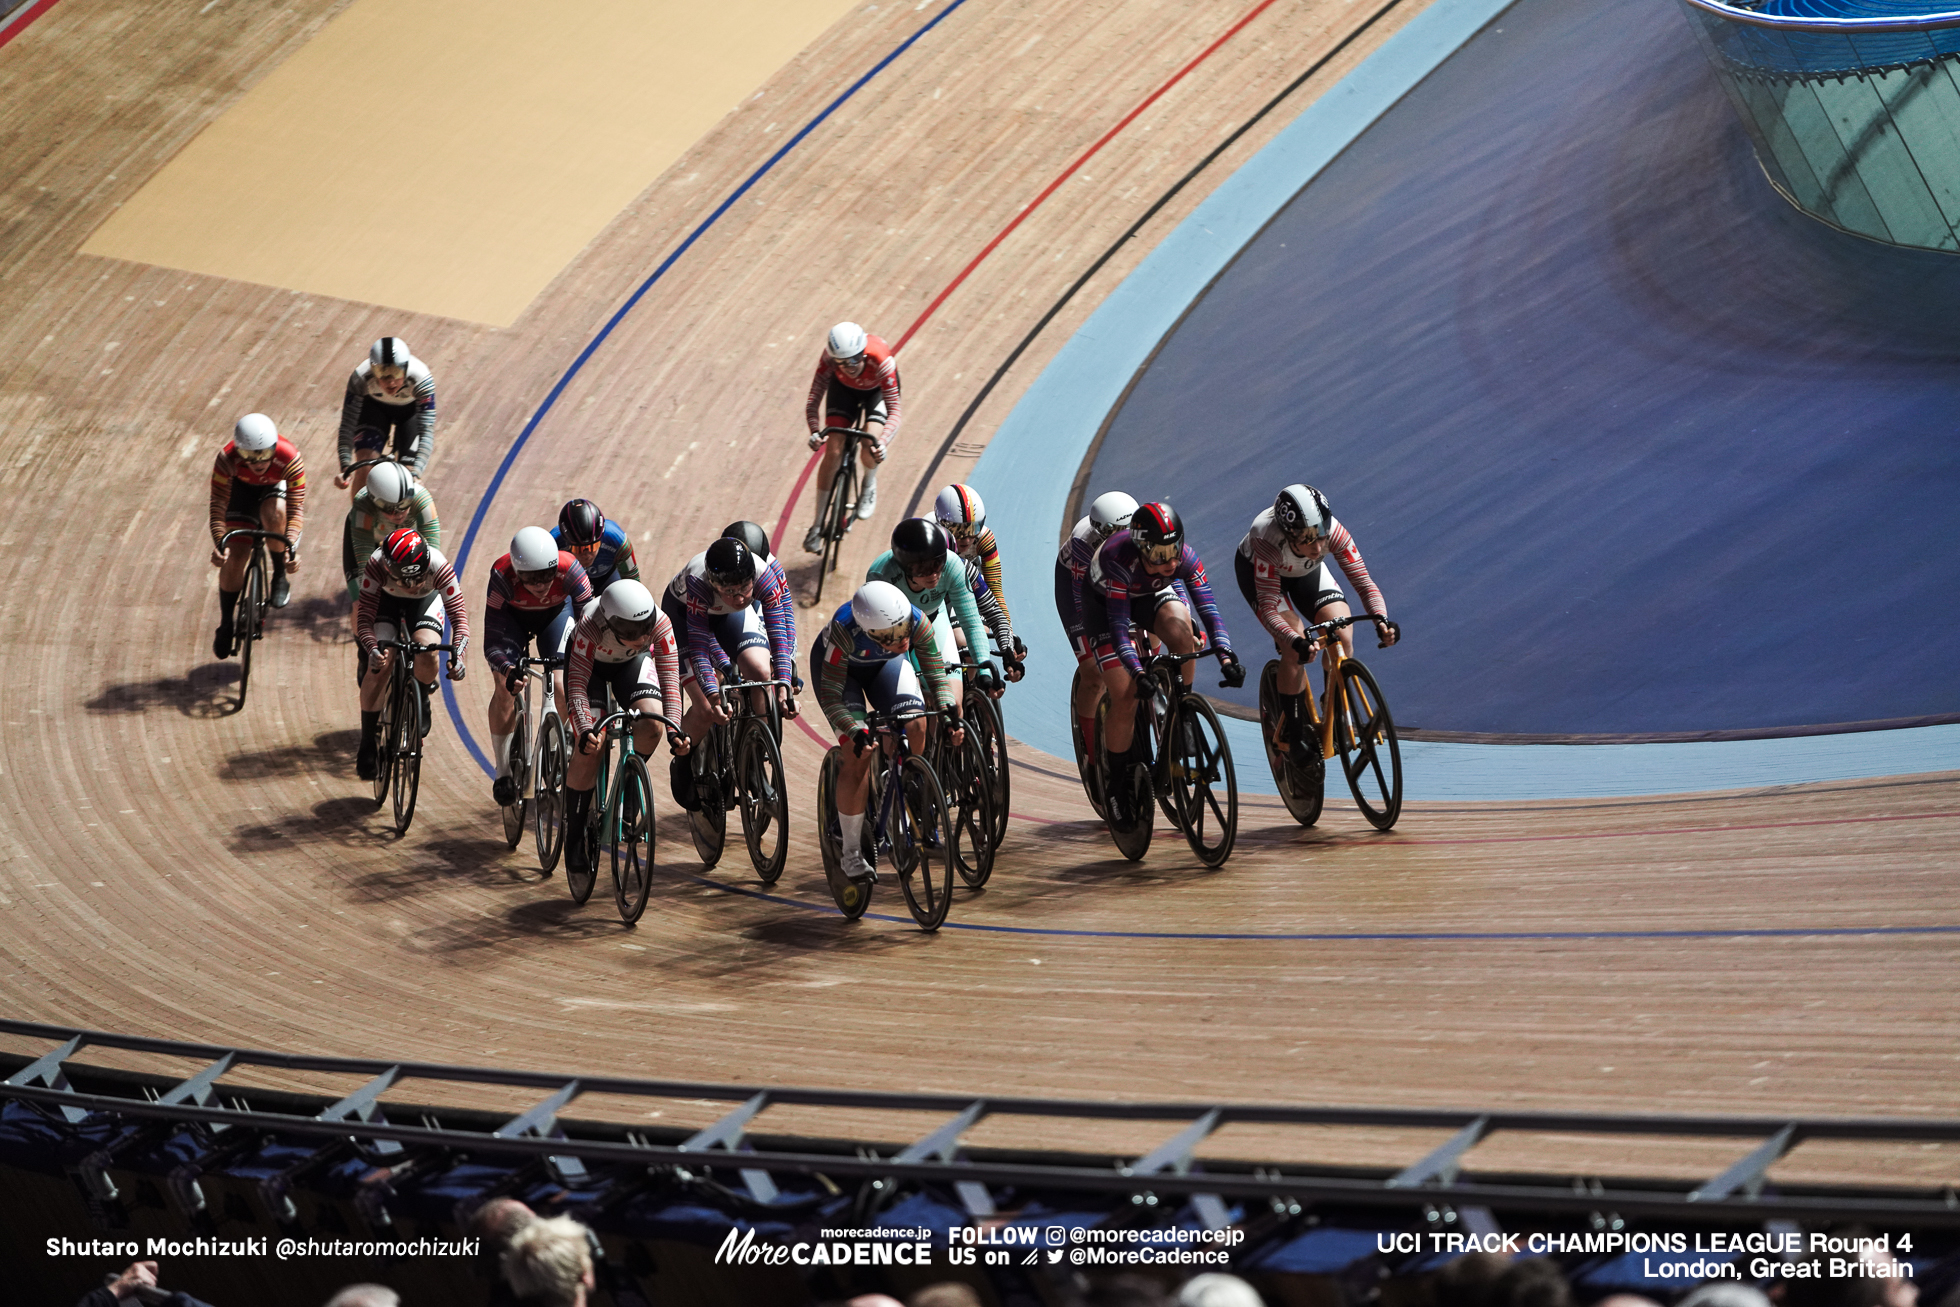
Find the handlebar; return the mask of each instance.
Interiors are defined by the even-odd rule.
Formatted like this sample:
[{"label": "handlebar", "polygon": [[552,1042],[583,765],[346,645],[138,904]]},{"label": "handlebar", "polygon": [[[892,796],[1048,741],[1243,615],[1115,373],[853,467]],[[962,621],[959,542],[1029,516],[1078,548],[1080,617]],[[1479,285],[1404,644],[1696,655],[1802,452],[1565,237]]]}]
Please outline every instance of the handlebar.
[{"label": "handlebar", "polygon": [[[1371,613],[1361,613],[1310,625],[1304,629],[1309,636],[1318,637],[1352,625],[1365,620],[1375,622],[1379,634],[1384,624],[1394,625],[1387,618]],[[1386,642],[1380,642],[1377,647],[1382,648],[1390,647]]]},{"label": "handlebar", "polygon": [[392,463],[412,471],[410,465],[397,458],[382,457],[362,460],[353,463],[342,469],[341,475],[350,475],[354,471],[387,463]]},{"label": "handlebar", "polygon": [[387,649],[408,648],[419,654],[431,652],[454,652],[455,645],[447,642],[424,645],[412,641],[412,632],[398,633],[393,641],[376,641],[376,649]]},{"label": "handlebar", "polygon": [[689,737],[677,724],[659,713],[643,712],[629,707],[616,710],[597,722],[589,731],[581,734],[601,734],[607,731],[615,721],[624,719],[630,724],[642,718],[660,723],[667,728],[674,740],[689,741]]},{"label": "handlebar", "polygon": [[779,677],[761,681],[736,680],[719,682],[717,694],[725,703],[731,695],[750,690],[792,686],[790,681]]},{"label": "handlebar", "polygon": [[219,542],[217,547],[221,553],[234,537],[242,537],[284,541],[289,551],[296,550],[296,546],[290,537],[283,533],[267,531],[260,529],[239,528],[225,532]]},{"label": "handlebar", "polygon": [[560,656],[548,656],[538,657],[526,654],[518,659],[515,666],[527,672],[534,668],[542,668],[543,672],[538,673],[539,675],[566,668],[567,660]]},{"label": "handlebar", "polygon": [[826,438],[832,434],[844,434],[870,438],[870,432],[859,429],[843,426],[827,426],[817,433],[820,438]]}]

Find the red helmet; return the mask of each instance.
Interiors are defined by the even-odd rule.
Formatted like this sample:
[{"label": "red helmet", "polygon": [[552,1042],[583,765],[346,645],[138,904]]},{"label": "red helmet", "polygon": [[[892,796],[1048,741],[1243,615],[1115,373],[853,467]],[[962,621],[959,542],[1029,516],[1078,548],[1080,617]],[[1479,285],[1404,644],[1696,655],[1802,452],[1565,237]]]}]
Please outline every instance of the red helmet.
[{"label": "red helmet", "polygon": [[1180,555],[1185,538],[1184,526],[1178,514],[1168,503],[1154,502],[1141,505],[1133,514],[1128,528],[1132,538],[1147,562],[1160,563],[1171,561]]},{"label": "red helmet", "polygon": [[411,582],[420,580],[429,568],[430,558],[428,546],[418,532],[409,527],[393,531],[386,539],[382,547],[386,566],[393,575],[402,580]]}]

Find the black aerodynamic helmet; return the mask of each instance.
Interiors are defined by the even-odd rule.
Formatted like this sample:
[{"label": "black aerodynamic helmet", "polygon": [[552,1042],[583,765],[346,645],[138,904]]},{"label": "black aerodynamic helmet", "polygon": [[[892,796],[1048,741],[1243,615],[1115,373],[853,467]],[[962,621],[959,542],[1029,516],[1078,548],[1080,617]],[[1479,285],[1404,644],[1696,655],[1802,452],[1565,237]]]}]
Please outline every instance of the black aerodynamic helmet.
[{"label": "black aerodynamic helmet", "polygon": [[767,532],[757,523],[745,519],[731,523],[723,529],[720,536],[740,540],[758,560],[767,558],[773,553]]},{"label": "black aerodynamic helmet", "polygon": [[949,549],[946,531],[935,521],[924,518],[910,518],[900,522],[892,532],[891,545],[893,558],[908,575],[924,573],[943,568]]},{"label": "black aerodynamic helmet", "polygon": [[711,582],[718,586],[732,589],[752,582],[756,576],[756,558],[741,540],[724,536],[715,540],[708,548],[705,555],[705,572]]},{"label": "black aerodynamic helmet", "polygon": [[599,543],[606,526],[606,520],[597,505],[587,499],[579,498],[567,502],[561,510],[558,523],[563,544],[567,546],[587,546]]}]

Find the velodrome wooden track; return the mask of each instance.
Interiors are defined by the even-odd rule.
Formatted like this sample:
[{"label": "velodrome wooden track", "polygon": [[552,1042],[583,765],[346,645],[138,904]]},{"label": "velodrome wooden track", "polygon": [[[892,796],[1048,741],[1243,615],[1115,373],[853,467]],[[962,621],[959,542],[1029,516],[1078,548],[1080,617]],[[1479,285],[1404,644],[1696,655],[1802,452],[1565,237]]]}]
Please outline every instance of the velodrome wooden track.
[{"label": "velodrome wooden track", "polygon": [[[1023,750],[1011,842],[985,895],[960,897],[952,920],[1060,933],[940,932],[828,914],[809,826],[818,748],[798,731],[786,740],[800,842],[775,903],[735,864],[701,876],[682,828],[668,822],[653,906],[629,933],[601,896],[581,910],[502,840],[486,782],[446,719],[437,725],[413,832],[393,840],[353,775],[355,707],[334,549],[342,498],[323,483],[293,606],[276,620],[245,712],[226,716],[232,669],[209,658],[215,605],[202,517],[209,456],[239,412],[272,412],[326,478],[344,371],[377,334],[401,333],[437,368],[446,404],[433,486],[458,537],[514,436],[571,360],[646,273],[786,137],[939,8],[863,10],[783,69],[618,217],[508,331],[75,254],[112,209],[337,8],[318,0],[207,21],[125,0],[64,0],[1,54],[0,493],[5,495],[4,775],[0,775],[0,1008],[36,1020],[251,1046],[644,1076],[1049,1095],[1781,1113],[1960,1114],[1954,934],[1641,937],[1643,932],[1938,926],[1960,922],[1960,779],[1948,776],[1621,802],[1413,806],[1392,836],[1373,835],[1341,800],[1311,833],[1253,797],[1229,867],[1208,874],[1166,836],[1141,866],[1118,860],[1062,765]],[[1091,143],[1252,6],[1146,0],[972,0],[801,145],[672,269],[562,397],[491,508],[468,575],[473,604],[501,540],[583,492],[628,524],[656,582],[735,516],[775,524],[803,467],[800,404],[824,327],[848,316],[895,339],[971,257]],[[1279,0],[1116,138],[984,262],[904,349],[908,428],[884,480],[885,506],[846,560],[861,566],[975,389],[1045,308],[1159,193],[1373,9],[1326,0]],[[1065,313],[987,405],[936,480],[960,475],[1032,376],[1122,273],[1210,188],[1420,5],[1408,0],[1171,206]],[[1884,1158],[1886,1174],[1954,1181],[1954,1158],[1914,1148]],[[1178,939],[1068,932],[1452,935],[1434,939]],[[1695,1173],[1736,1150],[1645,1151],[1640,1164]],[[1836,1154],[1802,1149],[1781,1174],[1872,1172]],[[487,686],[480,659],[459,698],[479,738]],[[1618,932],[1593,938],[1475,938],[1501,932]]]}]

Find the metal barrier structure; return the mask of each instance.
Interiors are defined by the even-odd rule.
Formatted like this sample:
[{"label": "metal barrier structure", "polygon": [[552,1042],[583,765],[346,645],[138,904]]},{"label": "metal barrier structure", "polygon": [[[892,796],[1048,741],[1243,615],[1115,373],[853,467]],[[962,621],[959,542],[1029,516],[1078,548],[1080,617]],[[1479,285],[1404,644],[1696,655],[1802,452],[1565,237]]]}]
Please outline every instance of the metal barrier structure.
[{"label": "metal barrier structure", "polygon": [[[234,1159],[252,1153],[254,1140],[321,1150],[352,1145],[381,1177],[437,1172],[463,1158],[542,1165],[564,1187],[637,1185],[722,1172],[725,1191],[756,1211],[805,1203],[810,1192],[842,1193],[837,1180],[856,1180],[882,1196],[870,1212],[904,1190],[954,1194],[969,1220],[1011,1220],[1004,1193],[1092,1196],[1099,1205],[1159,1208],[1160,1196],[1184,1197],[1189,1221],[1215,1229],[1235,1222],[1227,1202],[1298,1215],[1305,1205],[1365,1213],[1388,1224],[1517,1213],[1602,1227],[1638,1216],[1737,1226],[1774,1219],[1819,1222],[1856,1218],[1930,1229],[1960,1230],[1960,1199],[1951,1188],[1804,1186],[1772,1183],[1769,1169],[1803,1140],[1960,1143],[1960,1120],[1777,1118],[1119,1102],[849,1091],[578,1076],[236,1049],[5,1020],[0,1031],[49,1043],[46,1053],[8,1057],[0,1104],[15,1122],[24,1103],[57,1131],[94,1127],[95,1145],[77,1176],[95,1200],[116,1197],[109,1173],[130,1139],[187,1130]],[[1560,1173],[1483,1175],[1466,1169],[1470,1150],[1501,1131],[1598,1138],[1734,1138],[1745,1150],[1730,1166],[1698,1183]],[[1198,1159],[1200,1145],[1221,1127],[1237,1124],[1453,1131],[1444,1144],[1400,1167],[1357,1168],[1275,1156],[1256,1161]],[[1160,1143],[1134,1156],[967,1147],[962,1139],[982,1121],[1007,1118],[1171,1123]],[[891,1113],[941,1113],[938,1126],[907,1144],[848,1135],[765,1136],[756,1131],[759,1116],[778,1106]],[[731,1108],[707,1129],[648,1128],[641,1113],[629,1124],[567,1116],[579,1098],[724,1102]],[[537,1092],[535,1104],[510,1117],[428,1103],[448,1085],[519,1087]],[[250,1068],[366,1081],[351,1094],[232,1088],[224,1082]],[[91,1069],[76,1059],[89,1048],[205,1062],[188,1078]],[[196,1164],[172,1172],[180,1207],[195,1208]],[[375,1222],[387,1223],[385,1191],[363,1205]],[[317,1165],[305,1157],[282,1173],[291,1178]]]},{"label": "metal barrier structure", "polygon": [[1770,183],[1797,208],[1841,230],[1891,244],[1947,252],[1960,251],[1960,11],[1913,14],[1910,2],[1879,5],[1879,16],[1826,17],[1816,0],[1774,0],[1753,8],[1713,0],[1679,0],[1691,26],[1749,135]]}]

